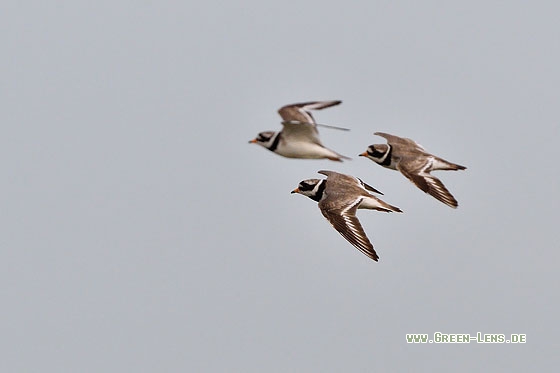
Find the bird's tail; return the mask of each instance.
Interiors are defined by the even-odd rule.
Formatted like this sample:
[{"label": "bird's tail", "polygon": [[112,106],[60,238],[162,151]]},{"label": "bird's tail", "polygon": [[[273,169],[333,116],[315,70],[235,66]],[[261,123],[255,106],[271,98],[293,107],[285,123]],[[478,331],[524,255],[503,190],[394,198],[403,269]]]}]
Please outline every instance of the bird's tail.
[{"label": "bird's tail", "polygon": [[465,170],[466,168],[467,167],[461,165],[455,164],[446,160],[439,158],[435,157],[432,167],[432,170],[455,170],[453,171],[460,170]]},{"label": "bird's tail", "polygon": [[372,209],[385,212],[403,212],[400,208],[389,204],[382,200],[373,196],[368,197],[370,198],[365,198],[362,202],[359,207],[360,208]]}]

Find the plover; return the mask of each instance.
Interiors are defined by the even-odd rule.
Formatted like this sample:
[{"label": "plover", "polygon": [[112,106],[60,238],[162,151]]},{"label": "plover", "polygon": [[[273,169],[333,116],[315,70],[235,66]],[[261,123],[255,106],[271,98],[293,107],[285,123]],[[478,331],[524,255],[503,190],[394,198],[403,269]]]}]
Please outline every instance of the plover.
[{"label": "plover", "polygon": [[[277,154],[288,158],[321,159],[325,158],[335,161],[342,161],[342,159],[351,159],[335,152],[325,147],[320,141],[316,123],[312,115],[309,110],[319,110],[340,104],[342,101],[316,101],[287,105],[279,109],[278,112],[282,118],[283,129],[279,132],[269,131],[260,132],[257,137],[249,142],[258,144]],[[343,128],[331,126],[323,125],[324,126],[338,129],[347,130]]]},{"label": "plover", "polygon": [[387,168],[399,171],[419,188],[432,196],[438,200],[453,208],[458,207],[458,202],[439,179],[429,173],[436,170],[465,170],[467,167],[452,163],[429,153],[420,145],[413,140],[381,132],[377,132],[373,134],[383,137],[387,140],[387,144],[378,144],[370,145],[366,152],[360,154]]},{"label": "plover", "polygon": [[327,176],[327,179],[310,179],[301,181],[296,189],[291,192],[304,195],[318,202],[318,206],[324,216],[335,229],[350,243],[367,256],[376,262],[379,258],[356,216],[357,209],[372,209],[387,212],[403,212],[398,207],[393,206],[370,194],[368,190],[376,193],[383,194],[356,177],[331,171],[320,170],[319,173]]}]

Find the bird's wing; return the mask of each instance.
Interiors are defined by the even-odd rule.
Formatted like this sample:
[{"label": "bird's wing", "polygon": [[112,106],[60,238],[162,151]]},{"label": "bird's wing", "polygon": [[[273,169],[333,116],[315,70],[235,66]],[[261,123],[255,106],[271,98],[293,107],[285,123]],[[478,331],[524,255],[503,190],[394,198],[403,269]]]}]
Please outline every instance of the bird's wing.
[{"label": "bird's wing", "polygon": [[334,228],[350,243],[359,250],[374,261],[378,261],[379,258],[365,232],[356,215],[356,210],[364,197],[360,196],[349,204],[343,206],[343,208],[338,208],[322,200],[319,204],[321,211],[324,216]]},{"label": "bird's wing", "polygon": [[371,186],[364,182],[359,178],[356,178],[361,184],[363,187],[365,189],[372,192],[382,195],[384,195],[384,194]]},{"label": "bird's wing", "polygon": [[420,189],[429,194],[438,200],[453,208],[458,207],[458,202],[439,179],[429,173],[430,168],[433,161],[433,157],[429,157],[424,159],[402,159],[397,166],[397,169]]},{"label": "bird's wing", "polygon": [[331,185],[339,184],[343,184],[343,187],[346,189],[352,188],[353,186],[382,195],[384,194],[361,180],[361,179],[353,176],[342,174],[332,171],[325,170],[321,170],[317,172],[324,175],[330,177]]},{"label": "bird's wing", "polygon": [[326,108],[340,104],[343,101],[336,100],[332,101],[320,101],[300,103],[292,104],[284,106],[277,111],[285,122],[295,121],[299,122],[316,124],[312,115],[309,111],[312,110],[318,110]]},{"label": "bird's wing", "polygon": [[412,146],[416,149],[423,151],[425,151],[423,147],[419,144],[414,141],[414,140],[393,135],[381,132],[376,132],[373,134],[384,138],[385,138],[390,145],[404,145],[408,147]]},{"label": "bird's wing", "polygon": [[299,142],[297,141],[311,142],[323,146],[319,138],[319,134],[317,130],[316,125],[312,123],[291,121],[291,122],[284,121],[283,123],[282,137],[287,141],[292,141]]}]

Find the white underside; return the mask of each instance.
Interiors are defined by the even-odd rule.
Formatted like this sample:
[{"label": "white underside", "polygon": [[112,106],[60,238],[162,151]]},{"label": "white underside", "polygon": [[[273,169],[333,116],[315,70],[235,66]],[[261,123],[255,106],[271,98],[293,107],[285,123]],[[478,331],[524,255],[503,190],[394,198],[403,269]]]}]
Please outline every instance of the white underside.
[{"label": "white underside", "polygon": [[378,200],[374,198],[364,197],[361,203],[358,207],[358,209],[370,209],[387,208],[387,206],[381,204]]},{"label": "white underside", "polygon": [[338,154],[328,149],[313,143],[303,142],[291,142],[287,143],[281,143],[276,150],[276,153],[289,158],[303,158],[310,159],[333,158],[337,158],[340,156]]},{"label": "white underside", "polygon": [[432,157],[430,158],[431,162],[430,170],[446,170],[453,169],[448,163],[444,162],[441,161],[435,158]]}]

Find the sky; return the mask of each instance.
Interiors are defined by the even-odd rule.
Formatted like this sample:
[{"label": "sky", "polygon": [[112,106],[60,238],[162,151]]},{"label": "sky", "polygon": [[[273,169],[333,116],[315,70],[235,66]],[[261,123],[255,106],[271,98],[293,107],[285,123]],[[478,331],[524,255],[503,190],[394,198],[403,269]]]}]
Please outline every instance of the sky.
[{"label": "sky", "polygon": [[[199,1],[6,1],[0,7],[0,82],[1,121],[0,266],[0,370],[8,372],[356,371],[554,371],[558,364],[558,236],[560,175],[558,169],[560,130],[560,46],[559,5],[551,1],[471,1],[467,2],[359,1]],[[325,220],[313,200],[289,192],[322,169],[355,175],[384,193],[384,200],[403,209],[403,215],[361,210],[357,214],[381,259],[376,264],[346,242]],[[286,159],[248,142],[261,131],[281,129],[277,109],[285,104],[318,100],[342,100],[343,104],[315,113],[316,121],[352,129],[348,132],[320,128],[323,144],[353,159],[346,162]],[[385,142],[376,131],[412,138],[434,154],[467,167],[466,171],[436,173],[460,203],[454,210],[423,193],[402,176],[358,155],[371,144]],[[406,333],[524,334],[525,344],[407,344]]]}]

